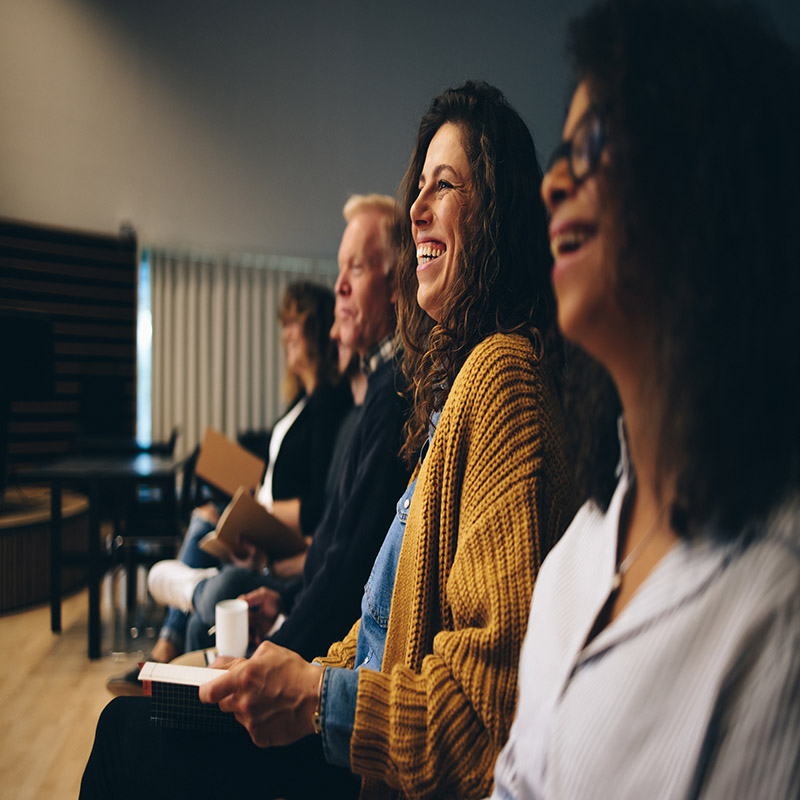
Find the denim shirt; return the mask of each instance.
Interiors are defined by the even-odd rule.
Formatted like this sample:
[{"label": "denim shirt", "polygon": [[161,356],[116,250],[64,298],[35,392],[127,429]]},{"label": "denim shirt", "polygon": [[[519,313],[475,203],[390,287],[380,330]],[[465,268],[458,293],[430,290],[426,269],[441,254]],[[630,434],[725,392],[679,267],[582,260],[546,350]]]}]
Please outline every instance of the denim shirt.
[{"label": "denim shirt", "polygon": [[[350,768],[350,741],[354,725],[358,685],[359,669],[380,670],[385,646],[392,598],[398,562],[413,494],[417,483],[415,478],[397,503],[396,514],[374,564],[362,597],[361,614],[354,669],[330,668],[325,671],[320,701],[320,713],[323,748],[327,760],[331,763]],[[433,436],[441,412],[437,412],[432,416],[428,446]],[[420,458],[428,451],[426,445]]]},{"label": "denim shirt", "polygon": [[416,479],[397,502],[396,514],[374,564],[362,597],[360,624],[355,659],[355,669],[329,668],[325,673],[320,704],[323,745],[326,758],[330,763],[349,767],[350,740],[354,724],[359,669],[381,670],[396,572],[411,501],[416,484]]}]

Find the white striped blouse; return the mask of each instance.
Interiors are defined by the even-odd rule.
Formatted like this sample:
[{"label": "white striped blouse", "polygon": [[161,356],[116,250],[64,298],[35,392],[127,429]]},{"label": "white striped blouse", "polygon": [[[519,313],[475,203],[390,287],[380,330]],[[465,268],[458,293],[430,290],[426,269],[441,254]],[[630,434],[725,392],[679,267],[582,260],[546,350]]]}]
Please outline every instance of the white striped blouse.
[{"label": "white striped blouse", "polygon": [[713,543],[709,536],[694,544],[680,541],[662,560],[614,622],[581,649],[612,589],[620,509],[630,481],[626,469],[605,515],[593,504],[585,505],[543,565],[535,587],[528,629],[521,656],[519,703],[509,741],[496,762],[494,798],[642,798],[800,798],[800,502],[787,503],[754,539],[743,535],[734,543]]}]

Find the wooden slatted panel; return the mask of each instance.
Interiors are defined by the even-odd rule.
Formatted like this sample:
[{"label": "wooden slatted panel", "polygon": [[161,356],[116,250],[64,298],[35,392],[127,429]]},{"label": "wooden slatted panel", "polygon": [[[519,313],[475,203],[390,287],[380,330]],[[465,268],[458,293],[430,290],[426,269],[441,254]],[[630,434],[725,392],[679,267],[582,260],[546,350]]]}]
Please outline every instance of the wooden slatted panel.
[{"label": "wooden slatted panel", "polygon": [[[50,533],[50,489],[23,486],[19,491],[16,487],[7,491],[0,512],[0,614],[48,600],[50,591],[49,573],[50,561],[49,537]],[[62,541],[65,552],[85,551],[88,545],[88,501],[85,496],[64,490],[62,494]],[[67,567],[62,570],[62,591],[67,592],[84,584],[86,579],[86,569],[82,567]]]},{"label": "wooden slatted panel", "polygon": [[[16,469],[73,451],[77,436],[134,436],[135,428],[137,249],[135,238],[92,234],[0,219],[0,308],[48,314],[54,325],[54,385],[51,397],[12,402],[9,425],[8,464],[11,481]],[[4,341],[2,347],[25,347],[25,341]]]}]

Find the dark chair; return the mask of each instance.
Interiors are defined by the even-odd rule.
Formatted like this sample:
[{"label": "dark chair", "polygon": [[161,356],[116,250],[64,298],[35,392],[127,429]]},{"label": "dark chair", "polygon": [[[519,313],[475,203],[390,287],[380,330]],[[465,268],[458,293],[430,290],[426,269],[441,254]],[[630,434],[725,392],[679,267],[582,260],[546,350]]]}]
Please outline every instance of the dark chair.
[{"label": "dark chair", "polygon": [[[182,538],[183,528],[179,507],[177,486],[167,489],[162,485],[154,485],[142,482],[128,488],[123,495],[114,497],[115,508],[113,512],[113,536],[109,546],[112,569],[117,572],[124,567],[126,577],[125,626],[133,637],[137,637],[140,628],[150,626],[143,618],[137,602],[137,579],[140,566],[148,569],[159,560],[175,557]],[[134,443],[128,453],[145,453],[163,455],[173,455],[179,429],[174,428],[168,441],[154,443],[146,447]],[[121,453],[126,451],[109,445],[109,452]],[[184,477],[188,468],[184,464]]]}]

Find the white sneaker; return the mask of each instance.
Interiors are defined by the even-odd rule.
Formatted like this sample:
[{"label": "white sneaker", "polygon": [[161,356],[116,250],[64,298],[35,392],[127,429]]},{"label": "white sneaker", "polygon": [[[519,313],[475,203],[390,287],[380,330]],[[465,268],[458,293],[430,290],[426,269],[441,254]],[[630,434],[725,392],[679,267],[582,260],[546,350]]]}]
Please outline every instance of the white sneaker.
[{"label": "white sneaker", "polygon": [[156,563],[150,570],[148,576],[148,589],[155,600],[164,605],[175,607],[185,612],[189,612],[193,610],[192,598],[196,587],[202,581],[213,577],[218,574],[219,569],[215,567],[203,569],[192,568],[178,560],[166,560]]}]

